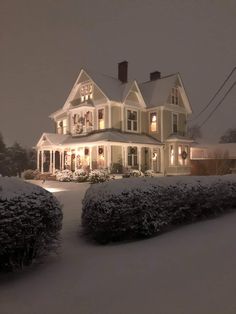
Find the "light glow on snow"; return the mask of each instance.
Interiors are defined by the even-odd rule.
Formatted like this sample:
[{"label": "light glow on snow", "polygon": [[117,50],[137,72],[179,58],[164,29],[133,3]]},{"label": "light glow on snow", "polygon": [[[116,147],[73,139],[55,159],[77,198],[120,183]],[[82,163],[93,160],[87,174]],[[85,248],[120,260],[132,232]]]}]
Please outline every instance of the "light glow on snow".
[{"label": "light glow on snow", "polygon": [[52,193],[53,193],[64,191],[68,191],[65,189],[59,188],[45,187],[44,188],[44,189]]}]

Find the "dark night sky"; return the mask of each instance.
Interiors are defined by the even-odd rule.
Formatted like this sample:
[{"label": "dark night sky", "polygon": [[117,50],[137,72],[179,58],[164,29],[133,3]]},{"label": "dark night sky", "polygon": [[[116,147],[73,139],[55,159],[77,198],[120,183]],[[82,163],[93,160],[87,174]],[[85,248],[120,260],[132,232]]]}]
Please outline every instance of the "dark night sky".
[{"label": "dark night sky", "polygon": [[[129,60],[129,77],[141,81],[147,80],[151,71],[160,70],[164,75],[180,71],[195,114],[200,111],[236,64],[236,0],[222,0],[113,0],[87,1],[75,0],[0,0],[0,7],[0,129],[7,144],[11,144],[16,140],[25,146],[35,145],[42,132],[54,130],[48,115],[62,106],[81,68],[83,67],[114,76],[117,74],[117,63],[123,60]],[[203,129],[206,140],[216,140],[228,127],[236,127],[236,87]],[[236,80],[236,72],[228,85]],[[195,122],[201,122],[205,116]]]}]

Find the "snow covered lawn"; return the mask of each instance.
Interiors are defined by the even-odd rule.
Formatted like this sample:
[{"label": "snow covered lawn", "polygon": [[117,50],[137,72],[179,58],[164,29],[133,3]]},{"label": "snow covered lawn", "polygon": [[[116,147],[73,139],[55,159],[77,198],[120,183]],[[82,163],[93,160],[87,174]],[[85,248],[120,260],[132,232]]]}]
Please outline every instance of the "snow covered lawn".
[{"label": "snow covered lawn", "polygon": [[55,196],[64,204],[63,241],[60,255],[47,258],[42,265],[37,265],[20,274],[8,274],[0,276],[0,314],[9,314],[126,314],[231,314],[236,314],[236,246],[235,242],[236,234],[236,213],[231,213],[215,219],[189,225],[147,240],[113,245],[101,246],[89,243],[79,236],[82,197],[89,186],[88,183],[75,183],[45,182],[44,187],[50,189],[54,189]]}]

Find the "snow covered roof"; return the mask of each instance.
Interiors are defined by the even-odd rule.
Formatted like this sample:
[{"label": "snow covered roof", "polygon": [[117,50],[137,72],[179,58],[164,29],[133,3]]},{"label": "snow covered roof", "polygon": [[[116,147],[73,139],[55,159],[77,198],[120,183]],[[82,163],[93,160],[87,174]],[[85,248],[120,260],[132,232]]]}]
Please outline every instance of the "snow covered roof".
[{"label": "snow covered roof", "polygon": [[142,144],[155,145],[161,145],[161,143],[157,140],[147,135],[142,134],[138,134],[126,133],[113,130],[110,130],[106,131],[98,132],[84,136],[73,137],[71,136],[63,141],[63,144],[76,144],[92,142],[106,141],[113,142]]},{"label": "snow covered roof", "polygon": [[184,136],[177,134],[173,134],[175,133],[172,134],[168,137],[166,141],[168,142],[175,141],[183,141],[190,142],[194,142],[194,140],[185,136]]},{"label": "snow covered roof", "polygon": [[70,135],[59,134],[53,133],[43,133],[41,137],[36,146],[36,147],[43,146],[59,145],[63,143]]},{"label": "snow covered roof", "polygon": [[128,143],[137,144],[158,145],[162,145],[159,141],[147,135],[141,134],[136,134],[120,132],[115,130],[110,130],[106,131],[103,131],[81,136],[62,135],[60,134],[44,133],[41,137],[36,147],[44,146],[45,147],[54,145],[56,146],[60,145],[81,144],[106,141],[111,142]]},{"label": "snow covered roof", "polygon": [[146,82],[139,84],[140,89],[144,99],[148,107],[160,106],[165,104],[167,101],[169,94],[170,96],[171,89],[175,84],[177,80],[178,76],[178,74],[174,74],[155,80]]}]

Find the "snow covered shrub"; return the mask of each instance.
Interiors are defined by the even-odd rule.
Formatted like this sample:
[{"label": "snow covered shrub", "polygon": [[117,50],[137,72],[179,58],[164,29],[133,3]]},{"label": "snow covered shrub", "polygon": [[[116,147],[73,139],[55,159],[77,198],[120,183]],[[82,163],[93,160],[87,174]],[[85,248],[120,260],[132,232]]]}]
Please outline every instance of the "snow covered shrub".
[{"label": "snow covered shrub", "polygon": [[146,170],[144,173],[145,176],[152,177],[154,176],[154,171],[152,170]]},{"label": "snow covered shrub", "polygon": [[89,177],[89,181],[92,183],[99,183],[104,182],[109,180],[109,176],[107,172],[108,171],[102,170],[94,170],[90,172]]},{"label": "snow covered shrub", "polygon": [[83,182],[87,181],[88,177],[88,173],[83,169],[80,169],[76,170],[73,174],[73,180],[77,182]]},{"label": "snow covered shrub", "polygon": [[58,169],[56,172],[56,180],[60,181],[61,182],[68,182],[72,181],[73,177],[73,175],[72,171],[66,169],[66,170],[59,171]]},{"label": "snow covered shrub", "polygon": [[59,232],[62,226],[62,211],[60,205],[56,199],[52,194],[40,187],[14,178],[0,178],[0,266],[0,271],[13,271],[21,269],[25,266],[30,265],[33,261],[49,252],[57,247],[59,243]]},{"label": "snow covered shrub", "polygon": [[37,170],[27,169],[29,170],[25,170],[23,173],[23,178],[26,180],[30,180],[37,179],[39,176],[39,171]]},{"label": "snow covered shrub", "polygon": [[83,200],[82,221],[82,225],[85,233],[99,242],[104,242],[143,237],[149,237],[153,235],[167,230],[173,226],[188,223],[215,216],[227,211],[236,209],[236,175],[221,177],[180,177],[144,178],[132,178],[107,182],[100,185],[91,186],[87,191]]}]

